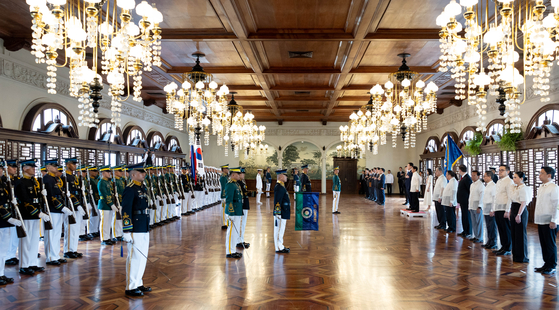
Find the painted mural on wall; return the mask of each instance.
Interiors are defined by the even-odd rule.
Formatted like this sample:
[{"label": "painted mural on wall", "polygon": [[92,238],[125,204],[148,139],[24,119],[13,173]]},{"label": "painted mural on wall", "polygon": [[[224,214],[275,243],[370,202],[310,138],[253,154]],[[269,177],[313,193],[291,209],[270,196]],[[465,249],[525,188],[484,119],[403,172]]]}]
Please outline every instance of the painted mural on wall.
[{"label": "painted mural on wall", "polygon": [[291,173],[291,169],[295,167],[299,168],[299,172],[301,172],[300,166],[309,164],[309,170],[308,174],[310,179],[320,180],[322,177],[322,162],[321,164],[322,153],[320,149],[314,144],[307,142],[295,142],[286,147],[283,152],[282,163],[282,167],[289,170]]},{"label": "painted mural on wall", "polygon": [[276,151],[272,145],[268,145],[268,150],[266,151],[251,153],[248,154],[248,157],[244,152],[239,155],[239,165],[246,168],[246,179],[256,179],[257,169],[263,169],[263,178],[267,167],[271,167],[271,173],[274,180],[276,177],[274,171],[278,169],[278,160],[277,149]]}]

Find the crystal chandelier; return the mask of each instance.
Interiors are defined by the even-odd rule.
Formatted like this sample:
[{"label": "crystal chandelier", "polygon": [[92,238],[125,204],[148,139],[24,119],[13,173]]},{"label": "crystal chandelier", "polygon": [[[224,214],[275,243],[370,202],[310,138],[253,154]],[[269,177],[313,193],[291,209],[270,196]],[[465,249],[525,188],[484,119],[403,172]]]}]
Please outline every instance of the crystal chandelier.
[{"label": "crystal chandelier", "polygon": [[179,90],[177,83],[170,83],[163,88],[166,93],[167,112],[174,115],[176,129],[183,130],[185,119],[191,144],[194,144],[196,137],[200,135],[200,131],[204,130],[204,144],[209,146],[210,124],[212,127],[212,134],[218,136],[217,141],[218,145],[221,145],[226,129],[223,125],[223,121],[226,117],[226,112],[227,97],[229,90],[227,86],[223,84],[217,91],[218,85],[214,80],[212,75],[204,71],[200,64],[199,58],[206,56],[202,53],[195,53],[191,55],[196,57],[196,63],[190,72],[183,74],[183,82]]},{"label": "crystal chandelier", "polygon": [[375,156],[378,152],[378,145],[386,144],[388,132],[392,135],[392,146],[396,148],[399,134],[403,134],[404,148],[415,147],[415,134],[427,129],[427,115],[436,111],[437,95],[438,87],[431,81],[427,86],[420,78],[420,74],[411,70],[407,65],[405,59],[411,55],[403,53],[398,56],[403,58],[401,67],[389,76],[390,80],[384,84],[384,88],[378,84],[372,87],[370,91],[371,97],[368,103],[350,115],[349,125],[340,127],[342,141],[347,141],[347,148],[356,149],[355,145],[359,145],[362,151],[368,148]]},{"label": "crystal chandelier", "polygon": [[[70,95],[79,99],[80,117],[80,126],[96,127],[99,122],[98,110],[100,97],[101,77],[98,73],[98,59],[101,58],[101,73],[106,75],[110,88],[112,117],[111,122],[116,125],[120,125],[121,102],[127,99],[122,99],[125,87],[133,90],[133,99],[141,102],[142,71],[151,71],[152,65],[160,66],[160,49],[161,30],[158,25],[163,19],[162,14],[144,0],[136,6],[134,0],[78,0],[71,2],[64,0],[27,0],[32,15],[32,51],[37,63],[47,63],[47,89],[49,94],[56,94],[57,68],[57,60],[59,53],[63,53],[64,66],[70,66]],[[141,18],[137,26],[132,20],[133,9]],[[117,21],[117,11],[121,13]],[[87,60],[92,57],[92,62]]]},{"label": "crystal chandelier", "polygon": [[[348,125],[343,126],[343,125],[339,127],[340,131],[340,139],[343,143],[343,145],[338,145],[336,149],[337,149],[337,157],[350,157],[354,159],[357,158],[362,158],[362,154],[365,148],[364,144],[360,145],[354,142],[359,138],[355,137],[358,135],[356,126],[358,126],[355,122],[351,120]],[[378,153],[378,147],[377,150]]]},{"label": "crystal chandelier", "polygon": [[239,157],[239,150],[243,150],[246,157],[251,153],[263,152],[267,151],[268,146],[261,143],[265,138],[265,133],[266,127],[262,125],[258,126],[250,110],[243,114],[243,109],[233,101],[227,106],[227,117],[225,118],[231,120],[225,124],[226,128],[226,135],[224,136],[225,146],[225,154],[227,157],[228,148],[228,144],[230,141],[231,148],[234,153],[235,157]]},{"label": "crystal chandelier", "polygon": [[[520,132],[521,124],[519,105],[525,101],[526,95],[525,76],[533,76],[533,92],[543,102],[549,102],[549,79],[552,65],[556,57],[558,22],[559,1],[551,0],[552,10],[545,16],[547,8],[543,0],[530,1],[496,0],[492,2],[472,0],[460,0],[460,5],[455,0],[451,0],[442,13],[437,17],[436,22],[441,28],[440,35],[441,60],[439,70],[444,71],[452,70],[452,76],[456,81],[456,99],[461,100],[467,99],[469,105],[475,105],[478,117],[477,131],[486,131],[487,95],[499,96],[499,100],[504,99],[502,114],[506,117],[505,129],[513,133]],[[517,50],[523,51],[522,63],[524,76],[517,69],[520,56]],[[457,21],[455,17],[463,13],[464,24]],[[518,88],[523,84],[523,92]]]}]

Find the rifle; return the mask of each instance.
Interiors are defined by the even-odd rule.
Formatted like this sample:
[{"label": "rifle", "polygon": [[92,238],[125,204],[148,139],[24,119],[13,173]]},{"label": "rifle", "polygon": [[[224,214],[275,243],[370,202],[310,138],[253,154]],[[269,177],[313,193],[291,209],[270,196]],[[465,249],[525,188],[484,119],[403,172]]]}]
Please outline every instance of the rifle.
[{"label": "rifle", "polygon": [[208,191],[206,185],[205,176],[202,180],[202,177],[201,180],[205,193],[205,195],[208,195]]},{"label": "rifle", "polygon": [[[182,197],[181,198],[182,200],[186,199],[184,192],[184,188],[183,186],[182,179],[179,175],[175,180],[179,189],[179,193],[180,193]],[[177,180],[178,178],[178,182]]]},{"label": "rifle", "polygon": [[156,208],[155,203],[154,205],[155,198],[153,195],[153,193],[150,186],[147,186],[147,182],[144,178],[144,182],[143,183],[146,187],[146,189],[148,193],[148,208],[151,209],[155,210]]},{"label": "rifle", "polygon": [[164,184],[165,190],[167,194],[167,196],[171,201],[172,204],[176,204],[176,202],[173,194],[171,197],[170,193],[169,186],[172,186],[171,174],[169,172],[169,181],[168,183],[164,174],[163,176],[164,180]]},{"label": "rifle", "polygon": [[12,203],[13,200],[15,196],[14,194],[14,190],[11,182],[11,178],[8,172],[7,163],[8,162],[4,161],[4,170],[6,174],[7,179],[7,183],[10,190],[9,193],[10,197],[10,202],[18,220],[20,220],[22,224],[21,226],[16,226],[16,230],[18,238],[25,238],[27,235],[27,231],[22,217],[18,206]]},{"label": "rifle", "polygon": [[89,171],[90,170],[86,168],[87,174],[87,179],[89,188],[88,193],[89,191],[89,195],[90,203],[92,207],[92,212],[91,216],[94,217],[98,216],[97,205],[95,202],[95,200],[93,194],[93,189]]},{"label": "rifle", "polygon": [[[194,190],[192,184],[192,182],[187,179],[187,182],[190,189],[191,194],[191,198],[194,199],[195,199]],[[188,177],[188,174],[187,175]]]},{"label": "rifle", "polygon": [[122,220],[122,216],[120,212],[120,206],[118,190],[116,183],[116,180],[114,174],[114,170],[112,170],[112,182],[114,186],[114,190],[115,204],[118,209],[115,213],[116,219],[117,220]]},{"label": "rifle", "polygon": [[171,174],[173,177],[174,182],[178,192],[180,196],[179,195],[179,199],[183,200],[185,199],[184,192],[181,184],[181,187],[178,180],[177,182],[177,179],[181,179],[175,174]]},{"label": "rifle", "polygon": [[[163,187],[165,188],[165,192],[167,197],[166,202],[167,204],[171,204],[171,201],[166,188],[165,186],[165,182],[163,180]],[[163,194],[163,190],[162,192],[161,187],[159,180],[159,177],[157,177],[158,181],[158,185],[159,191],[162,195]],[[163,175],[162,174],[164,180],[164,173]]]},{"label": "rifle", "polygon": [[39,182],[41,188],[41,192],[43,199],[42,198],[45,208],[45,212],[49,217],[50,220],[48,222],[44,222],[44,229],[47,230],[51,230],[53,229],[52,222],[52,218],[51,216],[47,197],[44,195],[42,193],[44,189],[44,184],[42,178],[38,178],[38,182]]},{"label": "rifle", "polygon": [[[150,177],[151,183],[152,181],[151,186],[154,187],[153,180],[151,177],[151,172],[149,172],[149,169],[148,172]],[[157,186],[159,190],[160,195],[161,193],[161,191],[159,185],[158,178],[156,177]],[[164,206],[162,205],[164,204],[162,200],[160,200],[159,203],[160,206]],[[154,201],[155,199],[155,194],[154,196]],[[153,194],[153,191],[152,192]]]},{"label": "rifle", "polygon": [[[84,183],[81,176],[79,176],[78,179],[81,184],[82,200],[83,210],[84,208],[85,213],[82,219],[84,220],[88,220],[89,218],[89,211],[87,205],[87,201],[86,197],[87,197],[85,190],[85,181]],[[80,165],[81,167],[81,164]]]},{"label": "rifle", "polygon": [[64,166],[64,172],[63,172],[66,182],[66,191],[64,194],[66,198],[65,200],[66,204],[66,207],[70,207],[69,208],[72,212],[72,214],[68,216],[68,223],[71,224],[76,224],[75,211],[71,197],[72,196],[67,194],[69,194],[69,187],[68,176],[66,172],[66,166]]}]

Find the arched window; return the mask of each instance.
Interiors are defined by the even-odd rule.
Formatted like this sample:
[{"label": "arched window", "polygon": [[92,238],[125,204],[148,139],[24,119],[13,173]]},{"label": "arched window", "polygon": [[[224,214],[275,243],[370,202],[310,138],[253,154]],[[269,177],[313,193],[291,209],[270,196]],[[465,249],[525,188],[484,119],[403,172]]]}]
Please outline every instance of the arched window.
[{"label": "arched window", "polygon": [[553,123],[559,121],[559,110],[552,109],[554,110],[549,110],[539,115],[539,116],[533,123],[530,129],[535,127],[544,125],[544,121],[547,119],[549,123]]},{"label": "arched window", "polygon": [[436,152],[438,149],[438,147],[435,140],[434,139],[430,139],[427,144],[427,146],[430,152]]},{"label": "arched window", "polygon": [[41,103],[34,106],[27,114],[24,119],[22,130],[38,132],[54,135],[70,137],[75,138],[79,138],[77,127],[75,121],[67,109],[60,105],[55,103]]},{"label": "arched window", "polygon": [[154,147],[157,143],[161,144],[163,140],[161,136],[157,135],[154,135],[154,136],[150,142],[150,147]]},{"label": "arched window", "polygon": [[446,147],[447,141],[447,135],[445,135],[442,140],[441,145],[441,147]]},{"label": "arched window", "polygon": [[140,130],[136,129],[132,129],[128,135],[127,142],[126,144],[129,145],[134,141],[132,140],[139,139],[137,138],[141,139],[143,138],[143,134]]},{"label": "arched window", "polygon": [[167,151],[171,152],[182,153],[182,148],[181,150],[180,144],[177,137],[172,135],[168,135],[170,136],[167,136],[164,143],[166,146]]},{"label": "arched window", "polygon": [[504,127],[503,124],[499,123],[495,123],[489,127],[487,131],[487,135],[495,135],[499,134],[501,135],[504,133],[502,132]]},{"label": "arched window", "polygon": [[462,141],[464,141],[465,142],[473,139],[474,135],[475,134],[473,130],[469,130],[465,132],[462,136]]},{"label": "arched window", "polygon": [[119,127],[115,126],[107,119],[100,122],[99,128],[95,129],[95,135],[94,140],[97,141],[108,142],[113,143],[122,144],[122,133]]}]

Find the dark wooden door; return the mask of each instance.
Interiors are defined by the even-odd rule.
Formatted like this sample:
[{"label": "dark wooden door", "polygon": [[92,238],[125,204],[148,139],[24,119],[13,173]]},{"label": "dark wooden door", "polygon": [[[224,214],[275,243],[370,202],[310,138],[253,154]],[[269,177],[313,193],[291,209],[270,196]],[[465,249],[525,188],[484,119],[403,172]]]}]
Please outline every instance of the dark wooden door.
[{"label": "dark wooden door", "polygon": [[357,173],[357,159],[345,158],[338,158],[334,157],[334,167],[339,166],[340,168],[339,176],[342,184],[342,193],[346,194],[350,194],[357,193],[358,189],[357,184],[358,184]]}]

